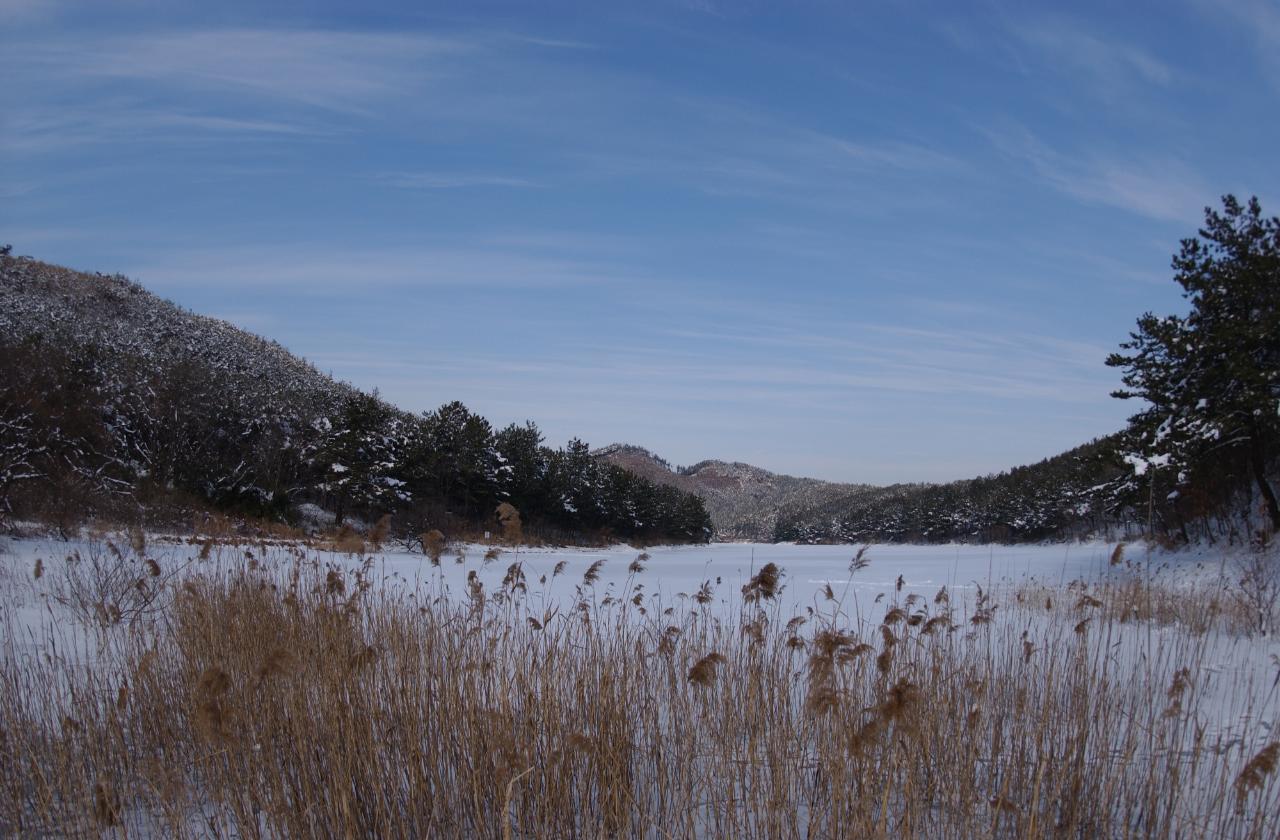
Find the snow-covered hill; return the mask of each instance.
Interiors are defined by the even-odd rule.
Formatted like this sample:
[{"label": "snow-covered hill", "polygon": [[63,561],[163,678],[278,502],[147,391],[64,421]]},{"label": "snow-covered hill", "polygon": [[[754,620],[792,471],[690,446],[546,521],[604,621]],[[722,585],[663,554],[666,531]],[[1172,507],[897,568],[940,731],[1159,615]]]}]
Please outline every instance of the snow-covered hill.
[{"label": "snow-covered hill", "polygon": [[533,423],[496,430],[460,403],[450,401],[434,412],[416,416],[322,373],[275,343],[165,301],[123,277],[79,272],[23,257],[0,255],[0,520],[18,511],[67,526],[94,514],[131,518],[166,503],[189,515],[188,503],[292,520],[304,503],[371,521],[392,512],[396,528],[461,532],[497,528],[494,511],[501,502],[516,506],[533,536],[563,540],[621,537],[645,540],[704,540],[710,523],[700,499],[589,458],[587,445],[577,440],[562,450],[549,449]]}]

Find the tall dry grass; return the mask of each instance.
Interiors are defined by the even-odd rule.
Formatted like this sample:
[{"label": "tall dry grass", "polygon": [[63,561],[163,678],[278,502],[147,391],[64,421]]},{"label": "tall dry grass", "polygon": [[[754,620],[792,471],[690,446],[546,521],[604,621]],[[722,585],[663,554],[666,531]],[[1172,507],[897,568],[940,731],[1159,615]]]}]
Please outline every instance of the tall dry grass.
[{"label": "tall dry grass", "polygon": [[1093,580],[1074,580],[1057,586],[1028,581],[1015,588],[1014,600],[1030,609],[1039,606],[1047,612],[1057,607],[1086,606],[1098,608],[1102,617],[1120,624],[1138,624],[1171,628],[1193,634],[1219,632],[1238,636],[1276,633],[1280,628],[1280,610],[1276,609],[1280,594],[1280,556],[1273,552],[1249,552],[1221,560],[1215,568],[1202,562],[1190,569],[1173,567],[1166,561],[1154,561],[1149,553],[1135,558],[1126,552],[1124,543],[1116,545],[1107,568]]},{"label": "tall dry grass", "polygon": [[[644,561],[633,563],[625,592],[596,599],[592,566],[572,603],[543,605],[518,559],[492,593],[472,578],[464,597],[426,586],[411,592],[383,583],[371,558],[354,571],[301,548],[234,548],[173,579],[154,619],[95,628],[111,642],[54,650],[8,645],[0,669],[0,835],[159,835],[177,837],[733,837],[1206,837],[1273,838],[1280,829],[1276,734],[1244,738],[1217,729],[1205,699],[1207,634],[1177,633],[1126,658],[1115,643],[1132,628],[1116,614],[1063,590],[1052,612],[986,591],[966,605],[944,589],[931,599],[896,591],[880,622],[846,616],[837,597],[795,616],[782,613],[777,596],[786,570],[765,566],[738,592],[711,583],[666,607],[643,595]],[[1276,714],[1275,687],[1244,682],[1229,687],[1255,721]],[[712,600],[731,594],[738,608],[718,613]]]}]

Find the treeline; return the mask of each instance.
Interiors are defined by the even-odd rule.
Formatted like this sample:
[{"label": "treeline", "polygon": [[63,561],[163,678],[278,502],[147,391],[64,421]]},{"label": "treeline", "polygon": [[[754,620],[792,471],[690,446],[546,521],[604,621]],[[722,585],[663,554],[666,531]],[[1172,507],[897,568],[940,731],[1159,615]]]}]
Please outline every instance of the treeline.
[{"label": "treeline", "polygon": [[372,395],[354,394],[345,401],[336,418],[322,420],[309,457],[310,494],[341,518],[348,511],[406,510],[415,530],[441,523],[463,525],[490,522],[496,506],[504,501],[516,507],[526,525],[542,532],[649,541],[707,541],[711,535],[711,521],[699,497],[655,483],[593,457],[587,444],[576,438],[560,449],[548,448],[535,423],[513,424],[495,432],[487,420],[456,401],[419,416],[402,414]]},{"label": "treeline", "polygon": [[119,517],[188,501],[193,505],[292,522],[311,504],[334,515],[337,522],[393,515],[393,527],[410,534],[433,528],[460,535],[495,527],[494,510],[503,501],[519,509],[527,535],[557,540],[706,541],[712,530],[701,499],[595,460],[580,440],[552,450],[532,422],[499,430],[457,401],[417,416],[323,375],[275,344],[161,301],[123,278],[84,275],[24,258],[0,258],[0,517],[41,517],[72,524],[94,514]]},{"label": "treeline", "polygon": [[1269,530],[1257,496],[1251,492],[1251,474],[1245,453],[1221,451],[1216,459],[1202,463],[1191,482],[1186,473],[1164,466],[1134,465],[1131,434],[1124,432],[1102,438],[1040,462],[993,475],[943,484],[909,484],[861,489],[819,504],[783,506],[778,515],[773,540],[807,543],[848,543],[1029,542],[1086,538],[1131,539],[1148,536],[1171,543],[1248,544]]},{"label": "treeline", "polygon": [[774,538],[780,541],[820,542],[1012,542],[1075,538],[1089,535],[1132,536],[1141,533],[1145,523],[1140,521],[1132,503],[1119,492],[1127,476],[1117,436],[1105,437],[1044,461],[988,476],[944,484],[899,485],[861,489],[817,508],[790,507],[780,512]]}]

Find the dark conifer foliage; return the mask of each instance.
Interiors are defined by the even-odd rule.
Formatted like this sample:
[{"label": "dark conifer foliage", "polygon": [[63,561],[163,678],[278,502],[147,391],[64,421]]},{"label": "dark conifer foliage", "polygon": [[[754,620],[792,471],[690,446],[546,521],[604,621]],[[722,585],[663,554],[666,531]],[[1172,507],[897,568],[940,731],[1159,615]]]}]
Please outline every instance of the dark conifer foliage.
[{"label": "dark conifer foliage", "polygon": [[334,513],[339,522],[354,517],[371,522],[388,512],[416,533],[434,528],[477,531],[496,526],[494,511],[504,501],[519,509],[525,533],[569,540],[613,538],[647,541],[706,541],[711,535],[709,518],[699,498],[642,479],[591,458],[586,444],[575,440],[562,450],[548,449],[533,422],[495,432],[487,420],[454,401],[422,415],[413,415],[327,376],[275,345],[219,321],[188,313],[121,277],[82,274],[26,258],[0,255],[0,519],[28,515],[54,516],[67,521],[99,512],[134,514],[152,504],[186,498],[216,508],[287,519],[308,501]]},{"label": "dark conifer foliage", "polygon": [[806,542],[1011,542],[1067,539],[1088,536],[1128,537],[1142,533],[1143,524],[1131,507],[1117,501],[1116,488],[1126,475],[1116,436],[1100,439],[1046,460],[993,475],[942,484],[909,484],[880,487],[862,487],[812,506],[792,505],[779,513],[775,539]]},{"label": "dark conifer foliage", "polygon": [[1179,520],[1238,502],[1251,508],[1255,500],[1270,531],[1280,530],[1280,507],[1273,482],[1280,450],[1280,218],[1264,216],[1256,197],[1242,205],[1234,196],[1226,195],[1220,211],[1205,207],[1205,222],[1197,237],[1184,239],[1171,264],[1191,311],[1185,316],[1144,314],[1120,353],[1112,354],[1106,364],[1123,369],[1124,388],[1113,396],[1145,400],[1146,406],[1131,418],[1125,440],[1136,469],[1127,489],[1135,501],[1145,496],[1152,514]]}]

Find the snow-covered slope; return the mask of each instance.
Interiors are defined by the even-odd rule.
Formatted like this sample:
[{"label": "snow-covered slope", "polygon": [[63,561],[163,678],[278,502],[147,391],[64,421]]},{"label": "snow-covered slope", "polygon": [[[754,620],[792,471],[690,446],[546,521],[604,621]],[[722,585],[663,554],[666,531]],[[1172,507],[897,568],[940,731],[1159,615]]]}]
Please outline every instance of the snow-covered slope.
[{"label": "snow-covered slope", "polygon": [[235,380],[237,398],[257,406],[300,404],[332,410],[355,391],[350,386],[332,379],[273,341],[248,333],[222,320],[195,314],[155,295],[123,276],[79,272],[30,259],[12,258],[0,264],[0,334],[13,341],[43,341],[52,346],[94,346],[116,358],[128,357],[146,364],[189,365],[204,374],[217,373]]},{"label": "snow-covered slope", "polygon": [[178,505],[177,519],[189,517],[188,498],[201,505],[273,518],[291,518],[305,502],[372,522],[389,513],[410,533],[490,529],[499,503],[516,505],[535,534],[555,540],[599,539],[603,535],[652,540],[705,539],[711,530],[701,500],[593,461],[582,442],[558,451],[545,447],[535,425],[498,430],[456,401],[424,415],[411,414],[316,370],[277,344],[163,300],[123,277],[79,272],[30,259],[0,255],[0,519],[21,514],[70,525],[96,513],[131,519],[157,503]]}]

